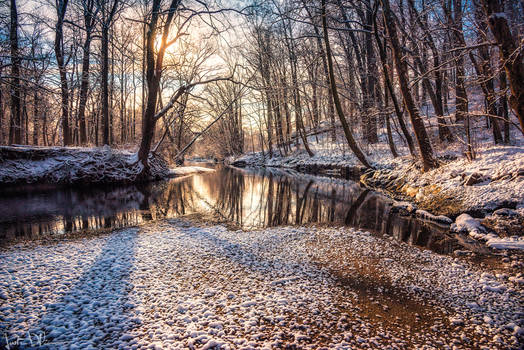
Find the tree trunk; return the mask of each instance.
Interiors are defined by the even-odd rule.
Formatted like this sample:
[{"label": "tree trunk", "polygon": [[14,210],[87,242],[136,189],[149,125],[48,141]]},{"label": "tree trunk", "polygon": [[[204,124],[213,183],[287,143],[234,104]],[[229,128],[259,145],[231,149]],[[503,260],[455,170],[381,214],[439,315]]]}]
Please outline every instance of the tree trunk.
[{"label": "tree trunk", "polygon": [[[498,115],[503,116],[504,122],[504,143],[509,145],[510,141],[510,132],[509,113],[507,103],[506,90],[507,86],[506,75],[505,70],[501,69],[499,76],[500,87],[499,87],[501,98],[500,96],[499,109],[500,109]],[[500,63],[502,69],[503,63],[501,59]]]},{"label": "tree trunk", "polygon": [[33,145],[38,145],[38,138],[39,118],[39,99],[38,92],[35,88],[33,98],[34,107],[33,108]]},{"label": "tree trunk", "polygon": [[[470,50],[469,55],[480,81],[480,84],[486,99],[487,107],[487,114],[492,126],[493,135],[495,144],[503,143],[503,141],[498,119],[498,114],[497,101],[494,83],[494,75],[495,75],[491,66],[491,55],[488,47],[484,45],[479,47],[478,50],[481,61],[480,65],[471,51]],[[488,41],[487,32],[487,25],[481,13],[480,6],[475,2],[475,17],[478,28],[478,42],[483,43]]]},{"label": "tree trunk", "polygon": [[86,37],[83,48],[82,70],[81,77],[81,82],[79,102],[78,113],[80,144],[83,145],[87,143],[87,139],[85,114],[89,84],[90,54],[91,34],[90,29],[86,29]]},{"label": "tree trunk", "polygon": [[146,80],[148,91],[145,111],[142,122],[142,137],[138,154],[138,158],[144,167],[140,176],[144,177],[149,174],[149,169],[148,158],[154,136],[156,123],[155,115],[156,111],[157,98],[159,90],[159,84],[162,72],[163,64],[163,59],[167,45],[167,41],[172,20],[182,0],[172,0],[169,8],[167,11],[167,18],[163,25],[161,42],[157,53],[155,49],[155,42],[157,38],[158,28],[157,26],[160,14],[160,10],[161,0],[153,0],[152,7],[152,15],[148,25],[149,27],[146,36]]},{"label": "tree trunk", "polygon": [[[323,46],[320,32],[317,25],[313,24],[313,27],[318,48],[322,61],[322,66],[325,76],[326,83],[327,87],[328,99],[327,104],[327,110],[328,118],[331,123],[332,130],[331,133],[331,140],[336,142],[336,137],[335,114],[333,102],[332,93],[331,87],[329,81],[329,75],[326,57]],[[311,22],[314,23],[314,17],[311,12],[307,4],[306,0],[302,0],[304,7],[309,18]]]},{"label": "tree trunk", "polygon": [[373,27],[373,15],[371,5],[369,0],[365,1],[365,16],[366,20],[363,28],[367,31],[365,34],[366,60],[366,71],[367,75],[366,78],[367,100],[366,104],[368,109],[364,111],[366,116],[364,119],[365,125],[365,133],[366,141],[373,144],[378,142],[378,137],[377,128],[378,130],[377,116],[373,107],[382,103],[378,101],[379,95],[377,92],[377,87],[378,83],[376,75],[378,68],[376,62],[376,58],[373,43],[372,31]]},{"label": "tree trunk", "polygon": [[[4,139],[4,129],[3,124],[5,119],[4,104],[4,96],[3,91],[0,87],[0,144],[4,144],[5,140]],[[2,74],[2,67],[0,67],[0,77]]]},{"label": "tree trunk", "polygon": [[109,90],[108,86],[109,66],[109,29],[107,25],[103,25],[101,33],[101,80],[102,90],[101,94],[102,104],[102,120],[103,134],[102,141],[104,145],[110,145],[110,134],[109,111]]},{"label": "tree trunk", "polygon": [[365,167],[372,168],[367,159],[358,146],[354,138],[347,122],[345,118],[340,99],[339,98],[334,74],[333,61],[329,40],[329,35],[327,25],[326,4],[326,0],[322,0],[322,18],[323,34],[326,51],[326,55],[328,66],[331,87],[333,95],[334,104],[347,140],[350,148],[358,159]]},{"label": "tree trunk", "polygon": [[389,6],[389,0],[381,0],[383,7],[384,22],[388,32],[392,48],[394,60],[398,76],[400,88],[402,93],[405,106],[410,116],[417,140],[423,163],[424,172],[439,166],[433,155],[432,146],[423,121],[416,106],[408,86],[408,81],[407,66],[405,61],[405,57],[401,51],[400,44],[398,40],[396,25],[394,21],[394,17]]},{"label": "tree trunk", "polygon": [[413,140],[410,133],[404,120],[403,114],[400,108],[390,77],[390,72],[386,49],[386,43],[384,40],[384,44],[382,47],[381,41],[378,34],[378,27],[375,16],[374,21],[374,29],[375,37],[379,50],[379,54],[382,64],[384,79],[387,90],[392,101],[399,124],[408,145],[409,150],[411,155],[415,158],[416,152]]},{"label": "tree trunk", "polygon": [[521,131],[524,136],[524,53],[517,45],[516,40],[513,36],[510,30],[508,21],[505,15],[501,13],[502,9],[498,0],[493,1],[483,0],[484,7],[488,18],[489,26],[498,44],[501,55],[505,63],[504,66],[509,83],[511,94],[509,99],[509,103],[516,115],[520,123]]},{"label": "tree trunk", "polygon": [[11,73],[12,77],[11,82],[11,117],[9,137],[9,143],[22,144],[22,131],[21,108],[20,93],[21,95],[20,76],[20,60],[18,42],[18,20],[17,5],[15,0],[11,0],[10,13],[11,18],[10,29],[10,43],[11,65]]},{"label": "tree trunk", "polygon": [[63,41],[63,22],[67,8],[68,0],[57,0],[57,20],[55,28],[55,34],[54,49],[55,53],[60,76],[61,88],[61,110],[62,114],[61,118],[61,122],[63,134],[63,143],[65,147],[71,144],[71,135],[69,125],[69,90],[67,78],[67,71],[65,65]]}]

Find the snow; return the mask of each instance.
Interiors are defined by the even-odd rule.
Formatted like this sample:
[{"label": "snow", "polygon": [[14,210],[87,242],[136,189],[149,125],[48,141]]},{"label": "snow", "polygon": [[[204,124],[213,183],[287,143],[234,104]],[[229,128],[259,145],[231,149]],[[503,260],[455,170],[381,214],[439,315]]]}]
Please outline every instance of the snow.
[{"label": "snow", "polygon": [[185,166],[183,167],[179,167],[170,169],[169,172],[169,176],[184,176],[196,173],[214,172],[214,169],[204,167],[194,166]]},{"label": "snow", "polygon": [[498,249],[503,249],[524,250],[524,236],[500,237],[493,233],[489,233],[485,227],[481,223],[481,219],[474,218],[467,214],[461,214],[456,218],[455,223],[451,225],[451,230],[455,232],[463,232],[478,240],[484,241],[487,247]]},{"label": "snow", "polygon": [[485,237],[486,241],[486,245],[492,248],[499,249],[513,249],[524,250],[524,237],[507,237],[501,238],[495,235],[491,234]]},{"label": "snow", "polygon": [[[0,146],[0,184],[68,184],[117,183],[127,183],[134,182],[143,168],[143,163],[138,162],[137,153],[113,149],[108,146],[93,148],[67,147],[4,146]],[[151,155],[149,159],[151,173],[150,179],[166,178],[168,170],[167,165],[161,158]]]},{"label": "snow", "polygon": [[[407,155],[397,158],[392,158],[385,144],[379,144],[367,151],[368,157],[375,166],[388,177],[401,179],[405,189],[416,189],[411,193],[401,193],[410,196],[420,207],[436,214],[457,215],[466,212],[480,211],[485,212],[493,211],[505,204],[520,206],[524,205],[524,146],[519,144],[510,146],[485,144],[478,146],[476,159],[470,162],[459,152],[451,148],[441,152],[441,165],[437,168],[424,173],[420,170],[420,166]],[[315,155],[311,158],[303,149],[283,157],[276,154],[273,158],[263,157],[261,152],[252,153],[233,159],[228,159],[229,163],[241,161],[247,166],[261,166],[291,168],[316,165],[336,167],[361,167],[351,152],[339,143],[322,145],[311,143]],[[433,203],[445,200],[450,202],[446,212],[434,212]],[[473,174],[483,180],[471,186],[464,185],[464,180]]]},{"label": "snow", "polygon": [[486,232],[486,230],[480,222],[481,220],[473,218],[468,214],[463,213],[456,218],[455,222],[452,226],[451,229],[456,232],[464,232],[468,233],[475,238],[476,237]]},{"label": "snow", "polygon": [[0,250],[0,293],[8,298],[0,306],[0,330],[11,338],[45,331],[45,345],[56,348],[224,348],[281,348],[286,346],[304,348],[440,348],[457,346],[461,348],[500,347],[500,341],[512,348],[523,344],[521,311],[524,306],[524,285],[519,282],[523,275],[508,266],[502,273],[463,259],[435,254],[392,239],[379,237],[350,228],[298,227],[282,227],[251,231],[236,231],[220,226],[198,226],[181,218],[118,231],[99,237],[61,241],[46,245],[27,244],[13,246]]}]

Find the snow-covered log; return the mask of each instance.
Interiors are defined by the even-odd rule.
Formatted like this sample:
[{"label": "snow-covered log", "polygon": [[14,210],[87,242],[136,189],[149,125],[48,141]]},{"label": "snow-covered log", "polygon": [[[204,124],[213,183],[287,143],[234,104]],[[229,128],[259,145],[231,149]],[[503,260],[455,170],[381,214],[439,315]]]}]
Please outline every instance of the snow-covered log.
[{"label": "snow-covered log", "polygon": [[[111,149],[110,147],[92,148],[46,147],[12,146],[0,146],[0,184],[27,184],[34,183],[57,184],[88,184],[131,183],[144,178],[138,177],[143,167],[138,160],[136,153]],[[150,172],[145,180],[153,180],[167,177],[170,172],[166,162],[158,156],[150,155]]]}]

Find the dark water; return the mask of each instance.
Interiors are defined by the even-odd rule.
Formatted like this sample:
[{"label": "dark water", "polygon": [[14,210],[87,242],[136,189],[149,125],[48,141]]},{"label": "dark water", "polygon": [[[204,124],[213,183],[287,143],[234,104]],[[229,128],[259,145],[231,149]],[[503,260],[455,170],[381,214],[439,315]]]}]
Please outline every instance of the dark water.
[{"label": "dark water", "polygon": [[5,244],[15,241],[41,238],[66,234],[124,227],[164,218],[173,218],[191,214],[201,214],[248,229],[283,225],[318,224],[346,225],[396,237],[397,239],[447,254],[461,246],[447,234],[447,229],[409,216],[403,216],[391,209],[391,201],[380,194],[365,189],[353,181],[262,170],[240,170],[219,166],[215,172],[195,175],[148,184],[113,187],[6,189],[0,190],[0,243]]}]

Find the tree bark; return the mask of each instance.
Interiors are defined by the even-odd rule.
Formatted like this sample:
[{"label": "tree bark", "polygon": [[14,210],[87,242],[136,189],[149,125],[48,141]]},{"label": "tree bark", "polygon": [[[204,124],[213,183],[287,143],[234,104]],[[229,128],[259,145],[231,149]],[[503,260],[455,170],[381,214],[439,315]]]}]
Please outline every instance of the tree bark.
[{"label": "tree bark", "polygon": [[62,114],[61,119],[61,123],[63,134],[63,144],[66,146],[71,144],[71,135],[69,125],[69,90],[67,78],[67,72],[65,64],[63,41],[63,24],[68,4],[68,0],[57,0],[57,4],[56,8],[57,14],[57,20],[55,28],[55,34],[54,49],[58,67],[60,76],[61,98],[61,110]]},{"label": "tree bark", "polygon": [[142,137],[138,154],[138,158],[143,166],[142,176],[147,176],[149,172],[148,158],[155,131],[156,121],[155,116],[159,86],[163,65],[163,59],[167,45],[167,40],[172,20],[182,0],[172,0],[169,8],[167,12],[167,18],[163,25],[161,42],[157,53],[155,55],[155,41],[157,38],[161,0],[153,0],[151,19],[148,25],[148,30],[146,36],[146,80],[148,92],[145,110],[142,123]]},{"label": "tree bark", "polygon": [[331,49],[329,41],[329,35],[327,25],[326,4],[326,0],[322,0],[322,18],[323,34],[326,51],[326,55],[328,66],[331,87],[333,95],[334,104],[345,135],[350,148],[361,163],[368,168],[373,168],[370,164],[365,156],[358,146],[354,138],[344,115],[338,93],[335,79]]},{"label": "tree bark", "polygon": [[504,61],[504,66],[509,84],[511,93],[509,100],[510,105],[514,111],[519,121],[522,133],[524,136],[524,52],[516,45],[516,40],[513,36],[510,30],[508,21],[502,10],[498,0],[489,1],[487,0],[482,0],[488,19],[489,26],[498,44],[501,55]]},{"label": "tree bark", "polygon": [[109,112],[109,90],[108,86],[109,66],[109,28],[103,24],[101,34],[101,80],[102,90],[101,94],[102,102],[102,118],[103,134],[102,141],[104,145],[110,145],[110,135]]},{"label": "tree bark", "polygon": [[38,145],[38,138],[39,118],[39,100],[38,91],[35,89],[33,93],[33,101],[34,105],[33,110],[33,145]]},{"label": "tree bark", "polygon": [[[479,55],[481,60],[480,65],[470,50],[469,55],[480,81],[480,84],[486,99],[487,107],[487,114],[492,126],[493,135],[495,144],[503,143],[502,135],[497,117],[498,115],[497,101],[494,83],[494,75],[495,75],[491,66],[491,57],[488,46],[483,45],[478,48]],[[478,42],[482,44],[488,41],[487,32],[487,26],[481,13],[481,10],[479,4],[475,2],[475,17],[478,28]],[[465,43],[462,44],[466,47]]]},{"label": "tree bark", "polygon": [[94,4],[93,0],[87,0],[84,5],[84,20],[86,35],[83,47],[82,70],[81,77],[81,81],[78,111],[77,118],[79,122],[79,140],[82,145],[87,143],[87,129],[85,115],[86,106],[88,94],[89,84],[90,56],[92,36],[92,32],[94,24],[95,15],[93,12],[94,8]]},{"label": "tree bark", "polygon": [[405,106],[408,111],[414,129],[423,163],[423,170],[427,171],[438,166],[438,164],[433,154],[432,146],[423,121],[417,108],[408,86],[408,81],[407,66],[405,61],[405,57],[401,51],[400,44],[398,40],[396,25],[394,21],[394,17],[391,11],[388,0],[382,0],[384,21],[390,40],[395,64],[399,81],[400,88],[402,93]]},{"label": "tree bark", "polygon": [[11,65],[11,73],[12,77],[11,82],[11,116],[9,138],[9,143],[22,144],[22,139],[21,100],[20,93],[21,95],[20,74],[20,59],[18,43],[18,16],[16,0],[11,0],[10,7],[10,17],[11,21],[10,26],[10,43]]}]

